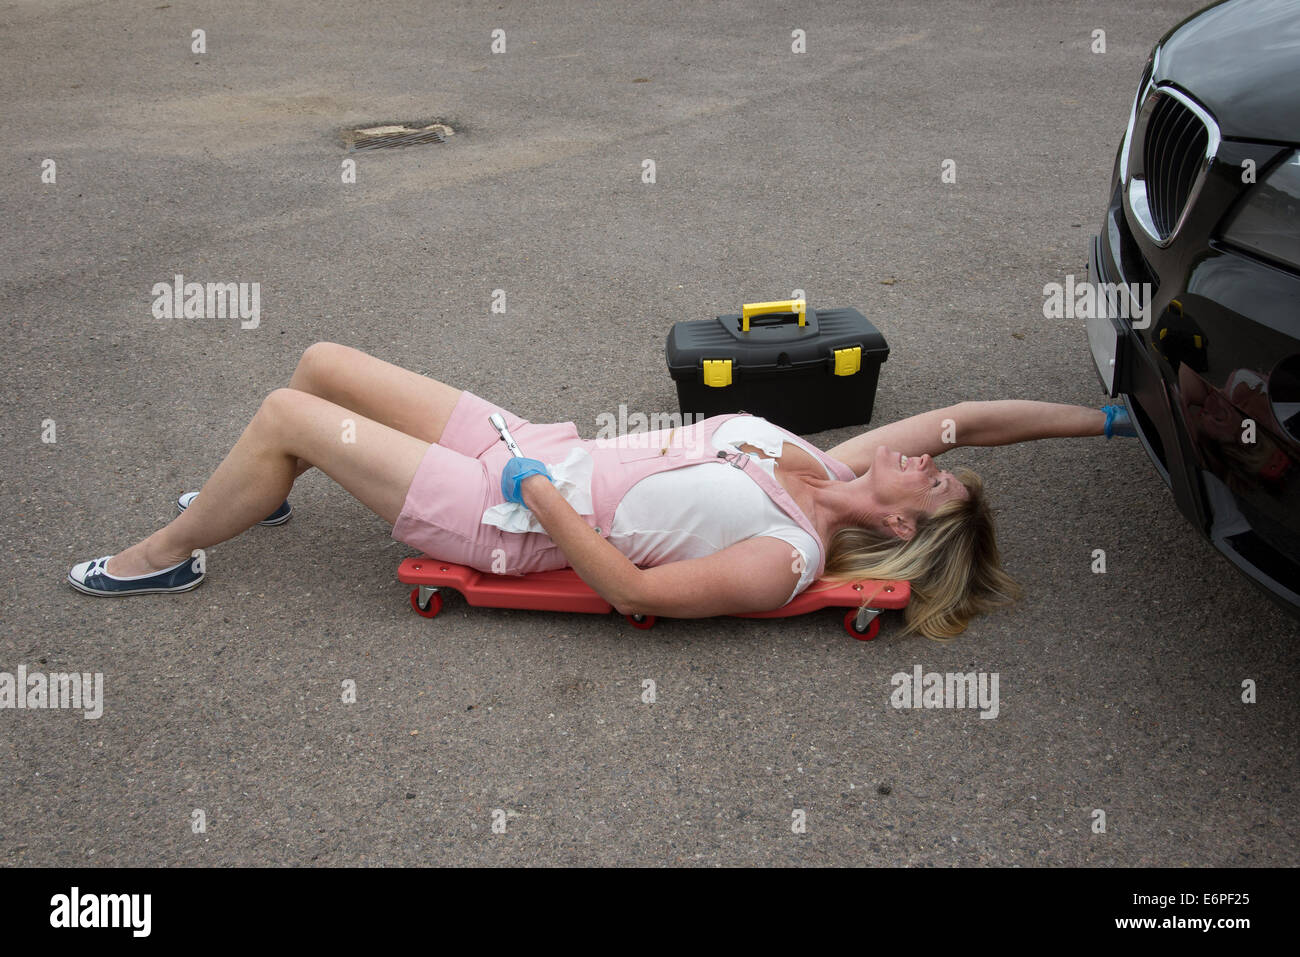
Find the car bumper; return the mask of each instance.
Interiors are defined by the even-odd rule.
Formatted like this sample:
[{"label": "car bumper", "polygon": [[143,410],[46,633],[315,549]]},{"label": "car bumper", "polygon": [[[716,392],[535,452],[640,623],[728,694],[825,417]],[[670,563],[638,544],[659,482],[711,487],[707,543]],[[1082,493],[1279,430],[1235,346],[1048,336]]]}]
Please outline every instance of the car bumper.
[{"label": "car bumper", "polygon": [[[1300,566],[1293,550],[1281,551],[1255,532],[1261,519],[1246,520],[1233,495],[1217,476],[1203,468],[1176,394],[1172,393],[1143,330],[1147,322],[1111,316],[1089,320],[1089,342],[1102,387],[1109,396],[1122,399],[1129,409],[1139,440],[1163,481],[1170,489],[1179,509],[1214,547],[1283,609],[1300,619]],[[1145,283],[1152,279],[1126,225],[1117,185],[1101,232],[1090,243],[1087,279],[1093,283]],[[1107,359],[1113,337],[1113,366]]]}]

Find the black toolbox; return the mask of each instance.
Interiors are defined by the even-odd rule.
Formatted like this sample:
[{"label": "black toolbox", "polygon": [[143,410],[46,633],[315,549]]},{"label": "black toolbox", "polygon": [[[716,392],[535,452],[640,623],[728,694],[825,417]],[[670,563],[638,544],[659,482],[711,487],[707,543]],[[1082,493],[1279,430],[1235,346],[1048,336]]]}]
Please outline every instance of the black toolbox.
[{"label": "black toolbox", "polygon": [[677,322],[667,336],[666,355],[670,374],[676,383],[681,413],[706,416],[743,411],[761,416],[790,431],[802,434],[870,422],[880,368],[890,352],[883,336],[856,308],[813,310],[801,299],[745,304],[740,314],[718,315],[715,319]]}]

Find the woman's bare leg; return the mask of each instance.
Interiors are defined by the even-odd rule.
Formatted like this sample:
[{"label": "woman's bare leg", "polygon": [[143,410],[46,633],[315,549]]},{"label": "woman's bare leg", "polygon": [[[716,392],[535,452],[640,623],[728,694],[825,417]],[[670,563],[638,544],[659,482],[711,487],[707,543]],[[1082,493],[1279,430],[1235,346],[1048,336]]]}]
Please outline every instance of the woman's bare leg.
[{"label": "woman's bare leg", "polygon": [[385,361],[353,348],[330,342],[317,342],[305,350],[289,383],[290,388],[318,396],[396,430],[431,444],[438,441],[463,390]]},{"label": "woman's bare leg", "polygon": [[140,575],[175,565],[189,557],[194,549],[207,548],[231,538],[260,521],[285,499],[297,474],[299,461],[318,467],[389,524],[396,522],[412,479],[430,444],[367,417],[355,411],[297,389],[278,389],[268,395],[238,441],[202,489],[202,493],[176,519],[147,538],[113,557],[107,571],[118,576]]}]

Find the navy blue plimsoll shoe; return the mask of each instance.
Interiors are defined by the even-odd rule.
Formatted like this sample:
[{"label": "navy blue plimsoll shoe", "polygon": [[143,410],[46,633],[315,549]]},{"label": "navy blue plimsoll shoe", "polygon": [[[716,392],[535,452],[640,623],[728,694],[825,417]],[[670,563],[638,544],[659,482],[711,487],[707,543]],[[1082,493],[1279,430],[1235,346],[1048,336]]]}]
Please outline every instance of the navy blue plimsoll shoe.
[{"label": "navy blue plimsoll shoe", "polygon": [[140,594],[179,592],[191,590],[201,584],[205,576],[205,570],[196,570],[196,566],[203,569],[203,563],[192,557],[166,569],[141,576],[121,577],[108,574],[105,568],[112,555],[74,565],[68,575],[68,582],[78,591],[96,596],[117,597]]},{"label": "navy blue plimsoll shoe", "polygon": [[[273,513],[258,523],[265,526],[273,526],[282,524],[288,521],[292,514],[292,508],[286,499]],[[179,497],[177,504],[179,510],[184,511],[197,496],[199,492],[188,492]]]}]

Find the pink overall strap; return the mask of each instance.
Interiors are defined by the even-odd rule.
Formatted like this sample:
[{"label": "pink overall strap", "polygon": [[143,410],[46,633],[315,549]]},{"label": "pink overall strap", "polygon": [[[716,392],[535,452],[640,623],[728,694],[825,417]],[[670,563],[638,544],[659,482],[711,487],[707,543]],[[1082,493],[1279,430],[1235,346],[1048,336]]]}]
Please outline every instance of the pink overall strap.
[{"label": "pink overall strap", "polygon": [[728,456],[721,451],[713,461],[733,466],[742,470],[784,511],[807,533],[819,544],[818,564],[814,578],[820,578],[825,569],[826,555],[826,546],[811,522],[780,483],[770,476],[760,466],[750,467],[754,462],[747,453],[738,452]]},{"label": "pink overall strap", "polygon": [[[641,479],[650,475],[691,465],[713,462],[742,469],[773,501],[819,544],[817,577],[824,571],[826,557],[825,546],[813,525],[786,490],[761,467],[751,467],[752,459],[745,453],[714,452],[711,439],[716,429],[733,418],[750,413],[726,413],[684,427],[585,443],[596,462],[591,483],[596,514],[587,517],[599,534],[608,536],[619,503],[626,492]],[[857,477],[848,466],[817,450],[817,458],[842,480],[850,481]]]},{"label": "pink overall strap", "polygon": [[[819,578],[825,569],[826,546],[810,521],[784,487],[760,467],[750,467],[753,461],[747,453],[738,452],[729,456],[720,450],[709,457],[701,455],[701,447],[712,451],[711,436],[722,425],[737,417],[752,415],[744,411],[711,417],[695,425],[686,441],[693,446],[695,461],[714,461],[741,469],[820,546],[815,578]],[[848,481],[857,477],[850,468],[817,449],[818,459],[826,464],[841,480]],[[788,430],[780,429],[787,434],[793,436]],[[680,465],[693,464],[687,460]]]}]

